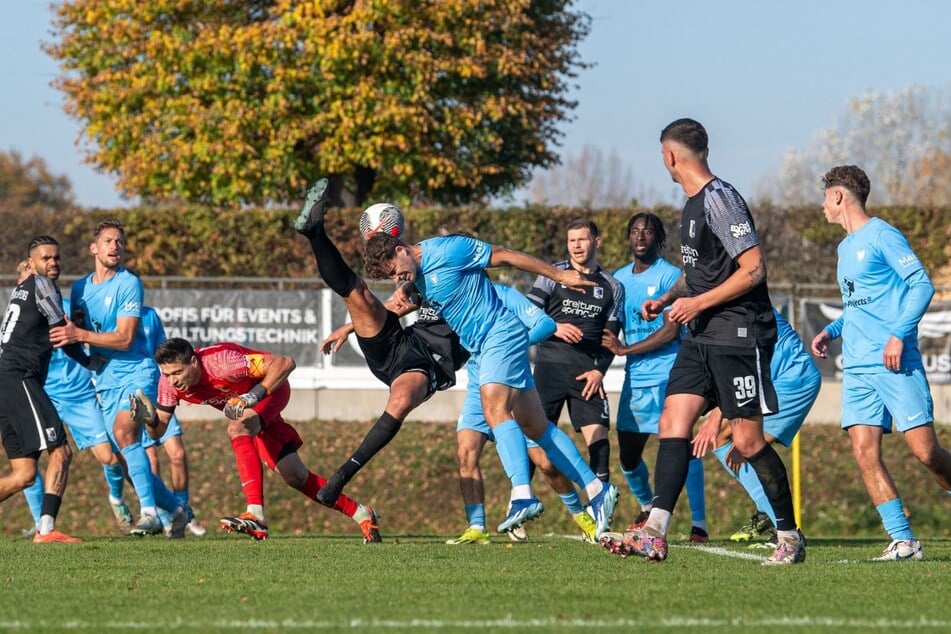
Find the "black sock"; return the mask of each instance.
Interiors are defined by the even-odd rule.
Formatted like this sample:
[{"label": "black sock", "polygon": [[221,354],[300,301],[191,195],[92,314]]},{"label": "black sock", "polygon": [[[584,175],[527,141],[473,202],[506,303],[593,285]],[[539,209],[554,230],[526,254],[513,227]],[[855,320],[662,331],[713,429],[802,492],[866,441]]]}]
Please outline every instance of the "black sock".
[{"label": "black sock", "polygon": [[673,513],[677,501],[686,481],[690,456],[689,443],[687,439],[679,438],[659,439],[658,451],[655,463],[655,497],[653,501],[653,507]]},{"label": "black sock", "polygon": [[772,507],[776,518],[776,530],[793,530],[797,529],[786,468],[781,459],[769,442],[764,448],[753,456],[749,457],[747,461],[756,473],[766,496]]},{"label": "black sock", "polygon": [[609,482],[610,448],[610,444],[608,439],[601,439],[588,446],[589,458],[589,465],[599,479],[605,482]]},{"label": "black sock", "polygon": [[55,519],[57,517],[61,502],[61,497],[50,493],[44,493],[41,504],[41,515],[48,515]]},{"label": "black sock", "polygon": [[619,457],[622,468],[627,471],[632,471],[636,469],[642,461],[642,456],[645,445],[650,436],[649,434],[634,432],[618,432]]},{"label": "black sock", "polygon": [[319,274],[328,286],[336,293],[345,298],[355,286],[359,278],[346,263],[338,250],[327,234],[323,222],[319,222],[308,236],[316,261]]},{"label": "black sock", "polygon": [[402,423],[385,411],[371,428],[358,448],[351,457],[338,471],[343,474],[347,482],[375,455],[387,445],[395,436],[401,427]]}]

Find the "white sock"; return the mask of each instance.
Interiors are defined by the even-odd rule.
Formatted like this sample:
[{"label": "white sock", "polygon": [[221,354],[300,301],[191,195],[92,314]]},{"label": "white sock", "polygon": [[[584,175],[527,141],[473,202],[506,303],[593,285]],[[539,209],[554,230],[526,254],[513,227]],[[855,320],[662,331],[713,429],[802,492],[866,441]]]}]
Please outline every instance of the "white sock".
[{"label": "white sock", "polygon": [[264,516],[263,505],[253,504],[247,504],[247,512],[252,514],[259,520],[263,522],[264,520]]},{"label": "white sock", "polygon": [[511,492],[510,500],[525,499],[530,499],[534,497],[530,483],[525,485],[521,485],[513,486]]},{"label": "white sock", "polygon": [[604,487],[604,483],[598,478],[594,478],[592,481],[585,485],[585,491],[589,501],[592,499],[599,494],[600,494]]},{"label": "white sock", "polygon": [[41,515],[39,524],[38,525],[38,530],[41,535],[45,535],[50,533],[54,527],[54,518],[49,515]]},{"label": "white sock", "polygon": [[648,528],[662,537],[666,537],[671,519],[672,515],[670,512],[655,507],[651,510],[649,518],[644,528]]}]

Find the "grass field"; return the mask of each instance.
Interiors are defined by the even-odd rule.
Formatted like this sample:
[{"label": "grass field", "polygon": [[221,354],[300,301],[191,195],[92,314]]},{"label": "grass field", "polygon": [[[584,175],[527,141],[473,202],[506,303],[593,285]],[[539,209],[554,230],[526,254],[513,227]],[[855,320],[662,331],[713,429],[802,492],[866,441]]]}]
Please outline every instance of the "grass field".
[{"label": "grass field", "polygon": [[174,542],[159,538],[90,537],[82,544],[36,546],[24,539],[0,539],[4,608],[0,629],[22,631],[381,631],[677,631],[836,631],[951,630],[951,610],[946,595],[951,583],[951,540],[928,540],[925,561],[882,564],[866,561],[881,552],[882,540],[812,540],[804,564],[778,568],[759,565],[767,552],[721,541],[702,546],[672,544],[669,560],[660,564],[612,556],[601,548],[562,536],[537,536],[529,543],[513,544],[502,538],[486,546],[447,546],[442,536],[388,536],[382,545],[365,546],[352,537],[276,537],[260,543],[231,534]]}]

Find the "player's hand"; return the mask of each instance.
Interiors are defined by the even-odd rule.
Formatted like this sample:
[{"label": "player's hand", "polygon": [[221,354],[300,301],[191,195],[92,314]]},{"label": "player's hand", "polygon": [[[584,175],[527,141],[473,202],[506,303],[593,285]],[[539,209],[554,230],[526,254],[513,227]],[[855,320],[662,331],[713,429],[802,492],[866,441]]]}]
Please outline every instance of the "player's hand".
[{"label": "player's hand", "polygon": [[814,338],[811,343],[811,350],[814,355],[819,358],[827,358],[829,348],[831,341],[831,337],[825,329],[822,329]]},{"label": "player's hand", "polygon": [[661,314],[666,306],[662,301],[654,299],[649,299],[642,304],[641,315],[646,321],[651,321]]},{"label": "player's hand", "polygon": [[738,474],[739,469],[746,463],[746,458],[742,456],[734,446],[727,455],[726,460],[727,466],[734,474]]},{"label": "player's hand", "polygon": [[598,286],[597,282],[587,279],[578,271],[574,269],[560,271],[559,278],[553,281],[573,290],[584,293],[586,288]]},{"label": "player's hand", "polygon": [[715,416],[709,416],[706,420],[698,429],[691,442],[693,449],[693,457],[701,458],[705,455],[707,451],[715,449],[717,440],[720,430],[720,418]]},{"label": "player's hand", "polygon": [[259,402],[257,396],[249,392],[238,397],[233,397],[229,399],[223,411],[227,418],[234,420],[240,419],[247,408],[251,408]]},{"label": "player's hand", "polygon": [[404,310],[408,310],[420,306],[422,299],[414,283],[409,282],[398,284],[391,299],[395,308],[399,311]]},{"label": "player's hand", "polygon": [[615,355],[621,355],[623,347],[618,337],[612,332],[608,330],[604,330],[602,333],[602,337],[601,346]]},{"label": "player's hand", "polygon": [[892,335],[891,335],[884,349],[883,356],[883,361],[886,368],[892,371],[897,372],[901,370],[901,360],[904,344],[902,340]]},{"label": "player's hand", "polygon": [[564,322],[556,324],[556,329],[554,336],[569,344],[577,344],[582,340],[583,332],[577,325]]},{"label": "player's hand", "polygon": [[596,395],[604,396],[603,385],[603,373],[596,369],[592,369],[581,374],[575,377],[577,381],[584,381],[586,385],[582,388],[581,395],[585,400],[589,400]]},{"label": "player's hand", "polygon": [[132,419],[136,424],[150,426],[154,425],[157,419],[155,406],[149,397],[140,390],[136,390],[135,393],[129,395],[130,405],[130,412]]},{"label": "player's hand", "polygon": [[49,332],[50,340],[55,348],[59,348],[74,343],[81,343],[79,336],[79,332],[74,323],[67,319],[65,325],[51,328]]},{"label": "player's hand", "polygon": [[326,339],[321,342],[320,347],[321,351],[326,355],[336,352],[343,346],[347,339],[349,331],[346,327],[342,327],[331,333]]},{"label": "player's hand", "polygon": [[671,321],[683,325],[687,324],[700,315],[703,309],[703,307],[698,297],[683,297],[676,299],[672,304],[668,316]]}]

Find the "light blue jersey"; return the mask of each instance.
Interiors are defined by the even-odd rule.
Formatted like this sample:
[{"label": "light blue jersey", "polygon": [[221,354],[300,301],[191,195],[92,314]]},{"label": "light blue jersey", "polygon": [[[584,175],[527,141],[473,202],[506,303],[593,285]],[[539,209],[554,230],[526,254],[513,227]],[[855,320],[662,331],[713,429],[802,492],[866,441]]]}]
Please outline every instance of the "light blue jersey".
[{"label": "light blue jersey", "polygon": [[428,239],[420,243],[422,254],[416,285],[421,294],[459,336],[463,346],[477,357],[480,369],[477,384],[498,383],[524,390],[534,387],[527,355],[528,337],[526,328],[503,304],[484,269],[490,264],[491,244],[461,235]]},{"label": "light blue jersey", "polygon": [[839,320],[828,328],[835,337],[841,325],[843,367],[846,372],[887,372],[883,360],[883,349],[893,334],[904,342],[901,368],[921,367],[922,362],[918,346],[917,325],[928,303],[909,314],[909,295],[913,292],[909,282],[914,277],[918,283],[930,285],[921,263],[902,233],[879,218],[871,218],[864,226],[844,238],[838,247],[837,277],[842,294],[843,313]]},{"label": "light blue jersey", "polygon": [[[663,320],[660,316],[651,321],[644,320],[641,315],[641,307],[648,299],[657,299],[673,287],[683,274],[681,270],[662,258],[658,258],[648,269],[635,275],[633,262],[615,271],[612,275],[623,285],[625,299],[621,317],[625,343],[630,345],[643,340],[663,326]],[[682,337],[682,332],[681,336],[659,348],[644,354],[628,355],[625,364],[626,381],[631,387],[654,386],[667,382],[670,370],[677,355]]]},{"label": "light blue jersey", "polygon": [[817,396],[821,385],[821,376],[798,334],[779,312],[774,309],[778,338],[775,346],[770,368],[772,380],[779,404],[779,413],[764,417],[764,431],[772,436],[785,446],[789,445],[803,423]]},{"label": "light blue jersey", "polygon": [[[506,308],[514,313],[530,332],[529,343],[535,344],[551,336],[557,327],[553,319],[526,297],[515,289],[504,284],[493,284],[495,289]],[[494,435],[484,417],[478,381],[478,361],[471,357],[466,366],[468,377],[467,391],[457,425],[457,430],[470,429],[484,434],[494,442]],[[529,449],[538,445],[526,438]]]},{"label": "light blue jersey", "polygon": [[[62,348],[54,348],[44,388],[48,395],[53,399],[62,401],[69,400],[95,399],[95,391],[90,372],[65,354]],[[70,300],[64,298],[63,307],[66,314],[70,314]]]}]

